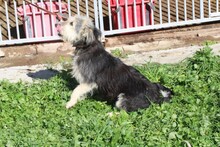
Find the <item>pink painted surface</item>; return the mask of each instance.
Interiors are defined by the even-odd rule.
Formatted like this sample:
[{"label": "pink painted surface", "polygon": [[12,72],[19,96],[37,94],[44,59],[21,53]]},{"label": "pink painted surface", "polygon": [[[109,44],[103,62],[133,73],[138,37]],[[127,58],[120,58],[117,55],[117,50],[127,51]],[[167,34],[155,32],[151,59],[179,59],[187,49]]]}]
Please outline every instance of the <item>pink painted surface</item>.
[{"label": "pink painted surface", "polygon": [[[32,38],[40,37],[53,36],[53,31],[52,29],[54,28],[54,35],[57,35],[57,30],[55,26],[56,20],[56,15],[52,15],[47,13],[48,12],[43,12],[44,14],[42,15],[42,11],[44,10],[41,10],[33,6],[28,4],[29,5],[25,5],[25,9],[23,6],[18,7],[17,12],[18,10],[18,15],[20,15],[22,17],[26,38],[29,34],[29,37],[34,37]],[[38,2],[40,3],[35,3],[35,5],[52,12],[59,13],[59,3],[57,2],[53,2],[51,3],[52,7],[52,9],[50,9],[50,2],[42,2],[44,3]],[[61,12],[63,13],[67,12],[67,4],[65,4],[61,3]],[[27,22],[31,25],[27,26],[28,28],[28,32],[26,32],[26,25],[25,23],[26,17],[24,16],[25,12],[29,18],[29,22]],[[34,22],[34,14],[35,15],[36,25]],[[35,33],[34,27],[36,27],[36,31]],[[55,24],[52,24],[52,18],[54,23]],[[43,28],[43,27],[45,27],[45,33]],[[44,21],[44,26],[43,23],[43,19]],[[54,25],[54,27],[52,27],[52,25]],[[37,37],[36,35],[37,32]]]}]

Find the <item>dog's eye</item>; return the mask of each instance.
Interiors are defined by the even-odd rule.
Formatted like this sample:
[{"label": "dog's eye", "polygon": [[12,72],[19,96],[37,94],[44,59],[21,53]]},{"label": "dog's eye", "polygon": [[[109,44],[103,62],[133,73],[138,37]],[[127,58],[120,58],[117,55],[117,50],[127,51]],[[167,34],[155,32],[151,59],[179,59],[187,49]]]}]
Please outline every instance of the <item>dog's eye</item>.
[{"label": "dog's eye", "polygon": [[73,22],[70,22],[70,25],[73,26]]}]

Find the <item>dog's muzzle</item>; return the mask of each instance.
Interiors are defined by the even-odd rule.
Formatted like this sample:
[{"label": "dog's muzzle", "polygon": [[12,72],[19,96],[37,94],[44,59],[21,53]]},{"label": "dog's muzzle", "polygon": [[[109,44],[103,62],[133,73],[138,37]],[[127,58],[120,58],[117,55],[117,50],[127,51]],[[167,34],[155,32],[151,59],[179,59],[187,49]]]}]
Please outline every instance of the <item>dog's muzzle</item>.
[{"label": "dog's muzzle", "polygon": [[57,35],[61,37],[62,37],[61,30],[61,24],[60,23],[56,23],[55,26],[58,33]]}]

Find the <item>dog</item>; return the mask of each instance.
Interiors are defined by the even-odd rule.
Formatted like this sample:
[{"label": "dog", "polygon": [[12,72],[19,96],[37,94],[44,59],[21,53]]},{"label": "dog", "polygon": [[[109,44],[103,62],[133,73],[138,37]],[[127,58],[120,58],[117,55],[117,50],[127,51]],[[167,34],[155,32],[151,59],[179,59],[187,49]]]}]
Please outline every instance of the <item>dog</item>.
[{"label": "dog", "polygon": [[145,108],[149,107],[152,102],[160,104],[165,101],[169,101],[171,99],[172,91],[168,88],[158,83],[153,83],[150,81],[137,70],[131,66],[126,65],[119,59],[113,56],[105,50],[100,40],[101,32],[94,26],[93,21],[89,18],[85,16],[74,16],[69,18],[65,21],[63,21],[58,24],[59,28],[58,30],[59,34],[63,40],[72,44],[75,48],[73,59],[72,72],[73,77],[77,80],[79,84],[73,91],[70,99],[68,103],[67,101],[66,108],[68,109],[76,105],[80,101],[85,99],[88,95],[92,95],[96,93],[100,94],[105,100],[113,103],[118,109],[122,109],[128,112],[134,111]]}]

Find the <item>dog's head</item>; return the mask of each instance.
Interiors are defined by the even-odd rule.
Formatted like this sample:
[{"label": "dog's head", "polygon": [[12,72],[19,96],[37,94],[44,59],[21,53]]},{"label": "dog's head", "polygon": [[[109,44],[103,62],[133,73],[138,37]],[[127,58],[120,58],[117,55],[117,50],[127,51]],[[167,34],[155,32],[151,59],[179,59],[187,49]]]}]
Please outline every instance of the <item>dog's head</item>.
[{"label": "dog's head", "polygon": [[58,31],[63,40],[69,42],[73,44],[73,46],[85,46],[89,45],[93,42],[99,39],[101,35],[100,31],[95,27],[91,19],[85,16],[80,16],[76,15],[78,16],[70,17],[65,21],[60,22],[58,25],[59,27]]}]

